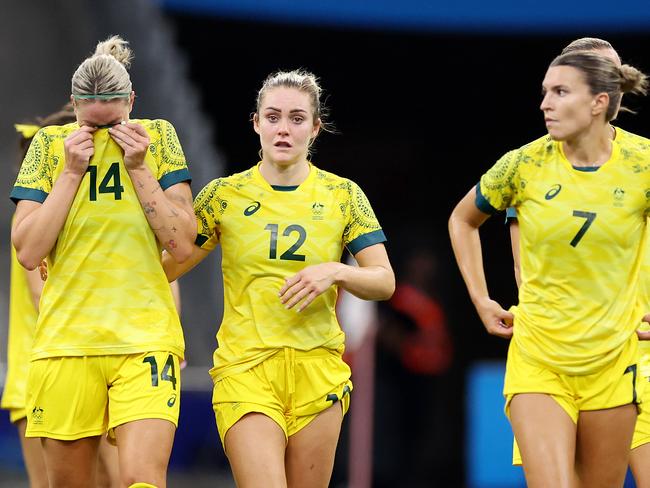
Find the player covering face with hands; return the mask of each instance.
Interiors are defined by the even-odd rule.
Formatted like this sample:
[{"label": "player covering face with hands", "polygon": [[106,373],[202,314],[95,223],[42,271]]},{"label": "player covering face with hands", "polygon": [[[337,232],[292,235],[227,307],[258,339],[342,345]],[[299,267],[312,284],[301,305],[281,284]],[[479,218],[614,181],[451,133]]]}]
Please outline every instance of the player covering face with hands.
[{"label": "player covering face with hands", "polygon": [[132,53],[125,41],[116,36],[98,44],[95,54],[83,61],[72,77],[72,100],[77,122],[43,128],[35,134],[10,197],[18,203],[11,235],[21,265],[33,270],[46,257],[48,265],[31,355],[27,402],[28,418],[26,437],[41,437],[50,487],[93,486],[99,436],[107,432],[118,447],[121,483],[125,486],[166,486],[166,470],[178,417],[180,398],[180,362],[184,354],[183,335],[168,282],[161,265],[162,248],[181,262],[189,256],[196,233],[187,165],[173,126],[165,120],[129,119],[135,97],[127,70]]}]

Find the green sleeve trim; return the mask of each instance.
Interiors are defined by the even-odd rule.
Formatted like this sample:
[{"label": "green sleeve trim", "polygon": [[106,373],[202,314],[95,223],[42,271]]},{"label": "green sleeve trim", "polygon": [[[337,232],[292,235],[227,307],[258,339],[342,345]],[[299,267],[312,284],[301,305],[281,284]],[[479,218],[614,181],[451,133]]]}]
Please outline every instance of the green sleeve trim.
[{"label": "green sleeve trim", "polygon": [[197,234],[197,236],[195,240],[195,245],[202,247],[209,239],[209,237],[201,234]]},{"label": "green sleeve trim", "polygon": [[476,186],[476,192],[475,203],[478,209],[483,212],[489,215],[492,215],[498,212],[498,209],[492,206],[482,193],[480,187],[480,181]]},{"label": "green sleeve trim", "polygon": [[384,234],[382,229],[379,229],[359,236],[350,242],[346,246],[352,255],[356,255],[357,253],[365,248],[378,243],[386,242],[387,240]]},{"label": "green sleeve trim", "polygon": [[49,194],[44,191],[25,187],[15,186],[10,194],[10,199],[16,204],[21,200],[29,200],[34,201],[42,204]]},{"label": "green sleeve trim", "polygon": [[165,190],[172,186],[181,182],[191,182],[191,177],[188,168],[184,168],[182,169],[176,170],[166,174],[161,178],[159,179],[159,183],[162,189]]}]

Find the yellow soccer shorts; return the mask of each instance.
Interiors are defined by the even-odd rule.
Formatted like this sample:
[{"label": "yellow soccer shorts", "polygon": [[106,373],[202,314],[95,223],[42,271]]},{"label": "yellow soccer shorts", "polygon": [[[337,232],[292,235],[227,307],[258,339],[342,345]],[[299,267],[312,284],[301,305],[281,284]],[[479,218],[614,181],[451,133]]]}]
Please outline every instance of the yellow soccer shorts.
[{"label": "yellow soccer shorts", "polygon": [[[554,372],[544,366],[533,364],[522,357],[515,342],[511,341],[508,353],[503,394],[506,398],[505,413],[509,417],[509,404],[517,393],[543,393],[549,395],[563,408],[576,425],[580,411],[598,410],[612,408],[632,403],[636,404],[641,415],[643,411],[640,407],[645,393],[645,382],[638,370],[638,341],[635,334],[626,343],[617,359],[601,371],[588,375],[567,375]],[[520,453],[515,440],[513,447],[513,464],[522,465]]]},{"label": "yellow soccer shorts", "polygon": [[650,382],[650,377],[643,377],[641,381],[645,384],[642,399],[645,406],[637,417],[633,439],[631,448],[634,449],[650,442],[650,408],[647,407],[650,405],[650,385],[647,383]]},{"label": "yellow soccer shorts", "polygon": [[351,371],[339,354],[323,348],[319,348],[311,351],[300,351],[290,348],[285,348],[261,363],[246,371],[228,376],[215,382],[212,402],[221,441],[225,451],[225,436],[229,429],[246,414],[255,412],[264,414],[277,423],[282,429],[287,439],[305,427],[323,411],[340,401],[344,416],[349,407],[352,388],[350,377]]},{"label": "yellow soccer shorts", "polygon": [[13,425],[14,424],[25,418],[26,418],[26,410],[23,408],[10,408],[9,411],[10,421]]},{"label": "yellow soccer shorts", "polygon": [[62,440],[74,440],[86,437],[102,435],[107,432],[114,438],[113,428],[131,421],[146,419],[165,419],[177,426],[178,420],[181,388],[179,358],[172,353],[158,351],[126,355],[53,357],[32,361],[28,380],[26,437],[44,437]]}]

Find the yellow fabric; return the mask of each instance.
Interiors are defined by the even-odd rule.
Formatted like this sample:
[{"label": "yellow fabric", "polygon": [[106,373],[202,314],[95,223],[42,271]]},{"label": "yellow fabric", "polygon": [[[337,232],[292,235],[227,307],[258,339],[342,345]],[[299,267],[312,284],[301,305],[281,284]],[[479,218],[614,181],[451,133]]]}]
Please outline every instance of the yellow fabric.
[{"label": "yellow fabric", "polygon": [[150,484],[142,482],[138,482],[138,483],[131,484],[128,488],[157,488],[157,486],[155,485]]},{"label": "yellow fabric", "polygon": [[195,211],[199,224],[197,241],[208,251],[220,243],[222,247],[222,267],[224,286],[224,317],[217,335],[218,347],[214,355],[214,367],[211,372],[214,380],[249,369],[285,347],[306,351],[321,347],[342,353],[344,336],[335,315],[337,290],[332,286],[299,314],[295,308],[287,310],[280,301],[278,294],[286,279],[309,265],[340,260],[345,245],[353,254],[366,247],[384,241],[385,237],[367,199],[359,187],[351,181],[311,166],[309,175],[303,183],[290,191],[275,189],[265,181],[256,165],[247,171],[210,182],[195,199]]},{"label": "yellow fabric", "polygon": [[[520,352],[517,343],[511,341],[509,348],[503,394],[506,398],[505,413],[509,417],[510,402],[516,394],[527,393],[544,393],[550,395],[570,417],[576,424],[578,420],[580,411],[608,409],[632,403],[636,404],[639,411],[639,416],[648,415],[648,407],[642,402],[649,400],[650,388],[646,388],[647,380],[639,374],[638,362],[639,354],[638,346],[639,342],[635,334],[628,339],[619,356],[611,363],[597,373],[589,375],[565,375],[530,362]],[[521,464],[521,457],[515,440],[513,447],[513,465]]]},{"label": "yellow fabric", "polygon": [[[650,442],[650,408],[647,407],[650,405],[650,385],[648,384],[650,378],[643,376],[642,381],[644,384],[643,402],[646,406],[637,417],[633,439],[631,448],[634,449]],[[640,340],[640,344],[644,343]]]},{"label": "yellow fabric", "polygon": [[224,438],[229,429],[246,414],[254,412],[262,413],[274,420],[282,429],[287,438],[303,429],[323,411],[340,401],[344,415],[349,408],[350,396],[353,387],[350,378],[350,368],[337,353],[322,348],[307,352],[287,348],[277,351],[275,355],[245,372],[231,375],[215,382],[212,401],[220,437],[225,450]]},{"label": "yellow fabric", "polygon": [[516,208],[520,230],[521,282],[518,306],[513,309],[515,317],[514,341],[526,358],[560,373],[575,375],[593,374],[615,358],[638,326],[643,313],[637,303],[639,271],[645,246],[646,216],[650,195],[650,140],[620,131],[623,135],[614,141],[611,159],[593,173],[574,169],[564,155],[560,143],[544,137],[505,155],[481,179],[477,192],[478,208],[485,202],[495,209]]},{"label": "yellow fabric", "polygon": [[26,410],[23,408],[18,408],[12,409],[14,408],[10,409],[9,408],[10,421],[13,425],[14,424],[19,421],[26,418]]},{"label": "yellow fabric", "polygon": [[28,139],[32,138],[37,132],[40,128],[40,125],[26,124],[14,124],[14,128],[15,128],[17,132],[21,134],[23,138]]},{"label": "yellow fabric", "polygon": [[[182,357],[184,350],[183,335],[170,290],[160,262],[161,248],[146,218],[124,165],[121,148],[110,137],[107,129],[98,129],[94,135],[95,154],[77,192],[65,223],[54,248],[48,257],[48,279],[45,284],[40,305],[40,311],[31,360],[49,357],[120,354],[129,354],[151,350],[169,350]],[[64,167],[64,139],[79,126],[73,124],[45,127],[36,134],[25,158],[12,193],[13,200],[27,199],[43,203]],[[147,129],[151,142],[145,162],[164,189],[189,178],[186,163],[174,129],[168,122],[161,120],[133,120]]]},{"label": "yellow fabric", "polygon": [[25,409],[26,384],[29,365],[29,357],[34,336],[38,313],[33,303],[26,275],[26,271],[17,260],[15,249],[11,245],[11,270],[9,306],[8,341],[7,355],[8,367],[2,397],[1,408],[6,409]]},{"label": "yellow fabric", "polygon": [[70,357],[48,358],[32,361],[28,381],[26,437],[45,437],[63,440],[73,440],[107,433],[114,438],[113,428],[127,422],[144,419],[162,419],[177,425],[178,421],[181,387],[179,359],[174,353],[157,351],[128,355]]}]

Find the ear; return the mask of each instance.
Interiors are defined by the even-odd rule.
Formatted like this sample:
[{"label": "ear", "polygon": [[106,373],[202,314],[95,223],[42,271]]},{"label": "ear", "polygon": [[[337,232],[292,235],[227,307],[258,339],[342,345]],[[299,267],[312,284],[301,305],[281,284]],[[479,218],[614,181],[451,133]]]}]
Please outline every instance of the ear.
[{"label": "ear", "polygon": [[322,126],[322,123],[320,118],[318,118],[314,124],[314,126],[312,132],[312,140],[316,138],[320,131]]},{"label": "ear", "polygon": [[597,116],[601,114],[606,113],[609,106],[610,99],[608,94],[604,92],[595,95],[592,101],[592,115]]},{"label": "ear", "polygon": [[258,113],[254,113],[252,118],[254,131],[258,134],[260,134],[259,120],[259,116]]},{"label": "ear", "polygon": [[132,110],[134,105],[135,99],[135,91],[131,91],[131,93],[129,99],[129,115]]}]

